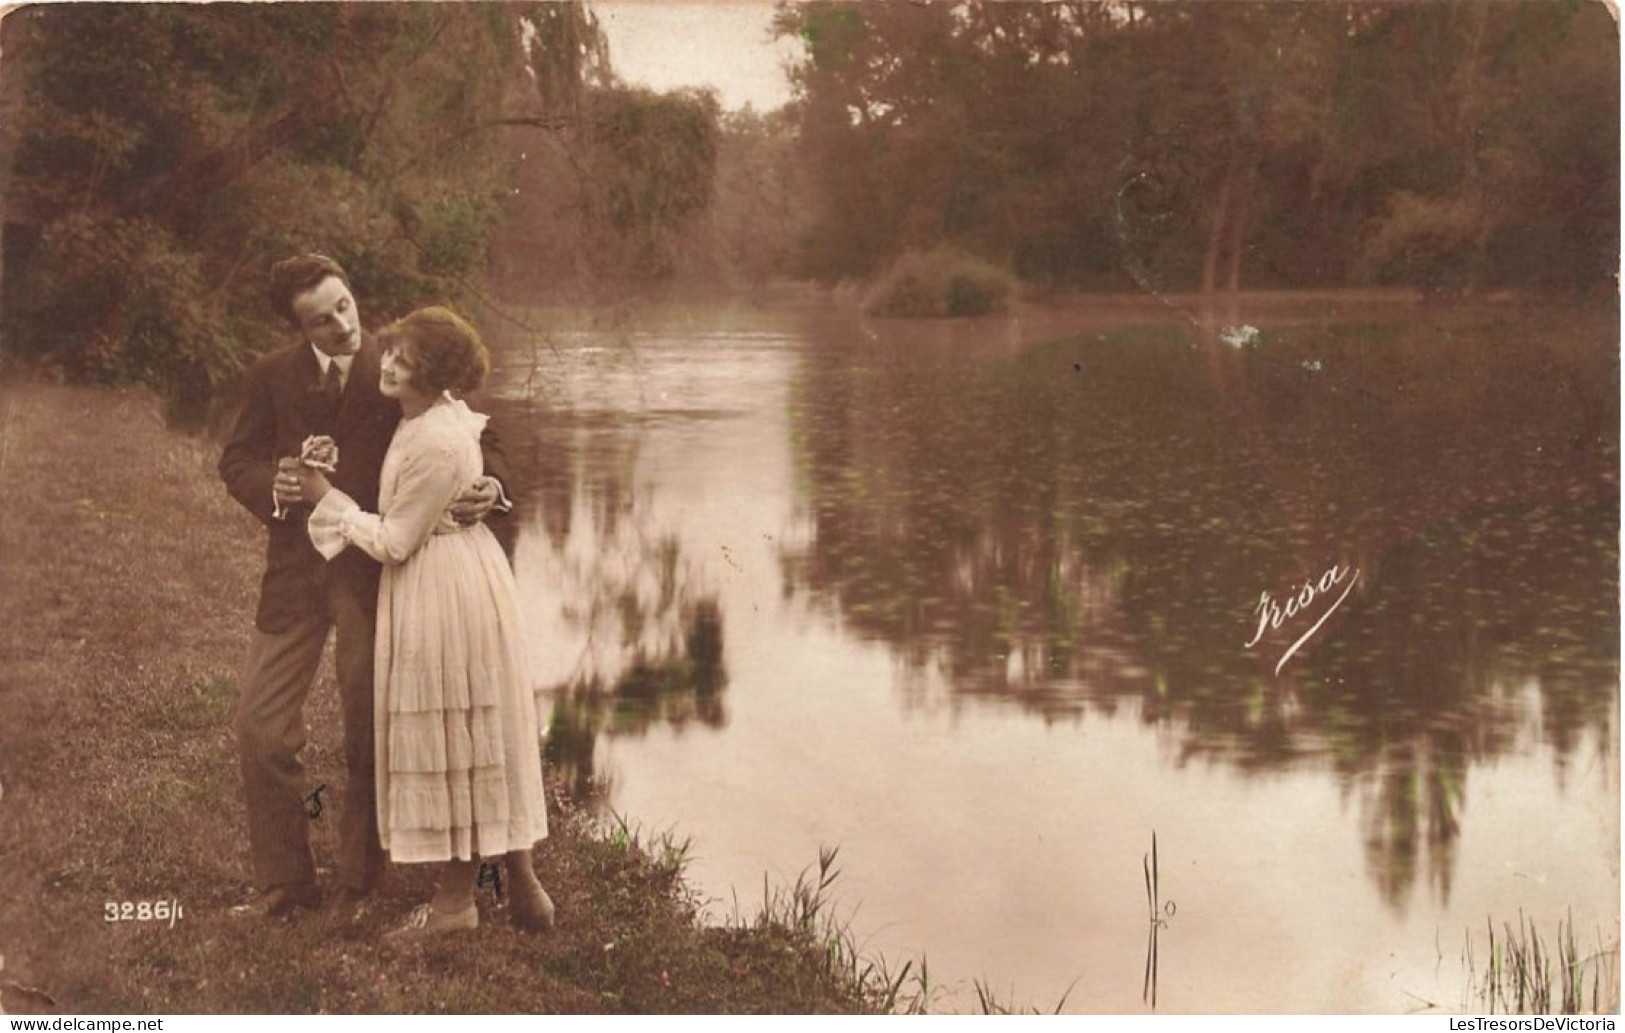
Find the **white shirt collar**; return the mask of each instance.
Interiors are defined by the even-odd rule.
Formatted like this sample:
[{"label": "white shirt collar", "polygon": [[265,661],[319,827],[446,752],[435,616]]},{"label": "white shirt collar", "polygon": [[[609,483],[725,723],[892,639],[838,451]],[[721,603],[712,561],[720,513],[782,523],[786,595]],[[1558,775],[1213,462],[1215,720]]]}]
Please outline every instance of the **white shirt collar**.
[{"label": "white shirt collar", "polygon": [[332,356],[324,352],[312,343],[311,347],[316,356],[323,376],[325,377],[329,364],[337,362],[341,377],[347,377],[355,356],[355,352],[339,356]]}]

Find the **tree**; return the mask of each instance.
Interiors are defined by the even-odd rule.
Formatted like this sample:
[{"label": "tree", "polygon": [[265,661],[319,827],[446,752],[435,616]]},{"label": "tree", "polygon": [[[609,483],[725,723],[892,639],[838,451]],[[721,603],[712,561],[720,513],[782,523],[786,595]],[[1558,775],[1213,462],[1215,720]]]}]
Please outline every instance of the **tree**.
[{"label": "tree", "polygon": [[742,111],[723,116],[717,155],[715,198],[712,207],[712,222],[725,267],[751,284],[793,274],[796,244],[808,233],[807,181],[796,156],[792,125],[781,111],[760,115],[748,106]]},{"label": "tree", "polygon": [[[1368,277],[1468,290],[1490,283],[1526,282],[1577,285],[1606,281],[1617,266],[1618,114],[1613,95],[1618,81],[1618,36],[1605,8],[1597,4],[1481,5],[1449,2],[1391,14],[1374,24],[1361,56],[1367,91],[1383,112],[1385,125],[1407,143],[1378,167],[1387,188],[1358,251],[1359,270]],[[1369,125],[1361,143],[1376,148],[1376,126]]]},{"label": "tree", "polygon": [[85,380],[150,383],[164,394],[174,414],[197,415],[243,364],[282,334],[263,302],[263,274],[272,261],[301,250],[330,253],[349,270],[372,318],[385,318],[429,298],[455,297],[460,279],[484,264],[484,235],[506,175],[494,133],[506,80],[520,58],[518,23],[510,9],[495,5],[382,4],[47,5],[14,13],[4,23],[5,257],[4,329],[6,350]]},{"label": "tree", "polygon": [[949,243],[1013,267],[1030,281],[1091,285],[1127,275],[1147,289],[1233,293],[1245,286],[1300,286],[1364,281],[1492,283],[1606,282],[1617,260],[1618,40],[1605,7],[1596,3],[1281,4],[1277,3],[1004,3],[957,0],[929,5],[817,3],[781,8],[776,29],[801,39],[806,55],[792,71],[801,153],[819,198],[804,269],[822,279],[873,275],[903,251]]},{"label": "tree", "polygon": [[703,91],[679,91],[660,94],[619,84],[610,66],[605,38],[589,8],[579,4],[528,4],[522,20],[529,49],[526,75],[513,83],[507,143],[513,173],[497,250],[497,277],[504,291],[515,296],[557,289],[559,284],[594,285],[606,281],[652,282],[666,279],[695,257],[695,227],[714,199],[721,112],[713,95]]}]

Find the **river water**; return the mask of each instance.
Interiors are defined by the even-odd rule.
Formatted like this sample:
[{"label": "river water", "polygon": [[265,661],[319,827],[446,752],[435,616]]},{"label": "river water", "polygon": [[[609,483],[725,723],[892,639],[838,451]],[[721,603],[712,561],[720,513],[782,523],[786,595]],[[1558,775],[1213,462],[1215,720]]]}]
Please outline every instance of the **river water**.
[{"label": "river water", "polygon": [[1482,1012],[1489,930],[1530,921],[1546,948],[1572,932],[1590,993],[1617,1002],[1619,922],[1618,369],[1613,310],[1411,306],[1356,295],[1249,301],[1218,325],[1181,302],[1073,301],[998,320],[868,321],[821,296],[790,294],[760,301],[581,313],[532,309],[492,330],[499,357],[489,393],[527,482],[514,558],[552,720],[549,756],[583,800],[692,843],[688,874],[716,920],[755,914],[767,887],[784,887],[837,846],[833,912],[866,957],[927,965],[934,1009],[975,1010],[978,985],[1006,1006],[1086,1012]]}]

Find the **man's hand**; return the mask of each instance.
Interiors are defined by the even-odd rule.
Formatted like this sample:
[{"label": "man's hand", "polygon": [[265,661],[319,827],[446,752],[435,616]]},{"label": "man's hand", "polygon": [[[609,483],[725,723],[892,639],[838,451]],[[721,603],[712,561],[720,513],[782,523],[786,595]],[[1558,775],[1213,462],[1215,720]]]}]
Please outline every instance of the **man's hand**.
[{"label": "man's hand", "polygon": [[466,527],[485,520],[494,506],[499,502],[501,497],[497,482],[492,478],[487,476],[479,479],[469,488],[454,499],[449,509],[450,515],[460,525]]},{"label": "man's hand", "polygon": [[273,483],[273,497],[278,507],[283,508],[301,503],[305,500],[299,481],[300,459],[291,456],[279,458],[277,462],[277,470]]}]

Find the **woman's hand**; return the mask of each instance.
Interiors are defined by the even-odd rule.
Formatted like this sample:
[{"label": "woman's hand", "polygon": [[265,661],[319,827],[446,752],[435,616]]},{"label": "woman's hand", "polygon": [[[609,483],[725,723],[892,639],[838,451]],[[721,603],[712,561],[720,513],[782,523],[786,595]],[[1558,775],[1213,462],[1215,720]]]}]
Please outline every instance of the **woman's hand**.
[{"label": "woman's hand", "polygon": [[303,500],[313,505],[317,504],[332,488],[324,472],[314,467],[301,463],[295,470]]},{"label": "woman's hand", "polygon": [[302,444],[300,461],[306,465],[327,473],[334,473],[338,459],[338,447],[330,435],[308,436]]}]

